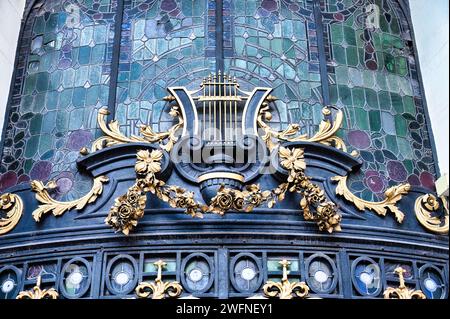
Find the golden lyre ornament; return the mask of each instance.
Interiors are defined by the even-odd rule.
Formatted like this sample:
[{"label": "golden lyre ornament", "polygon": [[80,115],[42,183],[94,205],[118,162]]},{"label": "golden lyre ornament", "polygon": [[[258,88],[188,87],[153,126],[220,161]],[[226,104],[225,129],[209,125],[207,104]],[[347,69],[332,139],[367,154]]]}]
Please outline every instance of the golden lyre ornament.
[{"label": "golden lyre ornament", "polygon": [[59,295],[57,291],[53,288],[47,289],[42,289],[40,288],[41,284],[41,278],[40,274],[37,278],[37,280],[36,284],[31,290],[27,291],[21,291],[16,298],[17,299],[58,299]]},{"label": "golden lyre ornament", "polygon": [[287,275],[288,269],[291,263],[285,259],[278,263],[282,266],[283,274],[281,282],[268,281],[263,287],[264,295],[268,297],[277,297],[280,299],[291,299],[295,297],[302,298],[306,298],[309,293],[309,287],[303,282],[290,282]]},{"label": "golden lyre ornament", "polygon": [[162,269],[168,264],[162,260],[159,260],[153,264],[157,267],[157,276],[154,282],[143,282],[138,285],[135,290],[136,295],[140,298],[159,299],[164,299],[169,297],[174,298],[178,297],[182,292],[183,288],[179,283],[175,281],[171,282],[162,282]]},{"label": "golden lyre ornament", "polygon": [[5,234],[11,231],[18,223],[23,213],[23,209],[24,207],[22,199],[18,195],[9,193],[5,193],[0,196],[0,210],[6,212],[5,216],[0,218],[0,235]]},{"label": "golden lyre ornament", "polygon": [[416,290],[407,288],[405,284],[404,277],[404,273],[407,271],[401,267],[397,267],[394,271],[399,277],[399,288],[388,287],[384,292],[384,299],[426,299],[426,297],[421,290]]},{"label": "golden lyre ornament", "polygon": [[436,212],[439,208],[439,203],[437,199],[434,195],[430,194],[426,194],[418,197],[415,203],[415,214],[417,219],[423,227],[430,231],[434,233],[441,234],[448,234],[449,230],[449,217],[448,204],[445,197],[440,197],[443,203],[445,214],[443,220],[436,216],[432,216],[432,212]]}]

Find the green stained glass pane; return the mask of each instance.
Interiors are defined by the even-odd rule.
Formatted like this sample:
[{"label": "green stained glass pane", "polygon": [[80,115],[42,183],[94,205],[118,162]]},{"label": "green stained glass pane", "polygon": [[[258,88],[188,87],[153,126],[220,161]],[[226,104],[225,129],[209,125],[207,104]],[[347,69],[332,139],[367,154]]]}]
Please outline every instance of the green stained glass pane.
[{"label": "green stained glass pane", "polygon": [[379,104],[378,103],[377,93],[373,90],[369,89],[365,89],[365,94],[367,103],[369,107],[374,109],[378,109]]},{"label": "green stained glass pane", "polygon": [[331,37],[332,43],[339,44],[341,44],[344,39],[342,27],[340,24],[333,24],[330,26],[331,32]]},{"label": "green stained glass pane", "polygon": [[347,88],[349,87],[343,85],[339,85],[338,87],[339,95],[341,101],[344,105],[351,106],[352,104],[352,96],[350,88]]},{"label": "green stained glass pane", "polygon": [[391,102],[390,93],[385,91],[380,91],[378,95],[379,97],[379,104],[381,109],[386,110],[390,110],[391,108]]},{"label": "green stained glass pane", "polygon": [[356,124],[360,129],[365,130],[369,130],[370,128],[368,117],[368,112],[361,108],[357,107],[354,108]]},{"label": "green stained glass pane", "polygon": [[394,135],[386,135],[385,140],[386,144],[386,148],[393,153],[393,154],[398,155],[399,151],[397,143],[397,137]]},{"label": "green stained glass pane", "polygon": [[404,96],[403,99],[403,103],[405,112],[409,113],[413,115],[417,114],[416,113],[416,108],[415,106],[413,97],[409,96]]},{"label": "green stained glass pane", "polygon": [[38,149],[39,141],[40,137],[39,135],[35,135],[30,137],[26,144],[24,156],[27,158],[32,158],[36,153]]},{"label": "green stained glass pane", "polygon": [[366,99],[365,97],[364,90],[361,88],[354,88],[353,90],[352,88],[353,101],[353,105],[356,106],[360,107],[364,107],[366,103]]},{"label": "green stained glass pane", "polygon": [[350,46],[346,48],[347,60],[348,65],[353,66],[357,66],[359,62],[358,56],[358,52],[357,48],[353,46]]},{"label": "green stained glass pane", "polygon": [[397,94],[393,93],[391,93],[391,102],[394,109],[397,113],[403,113],[404,110],[403,105],[403,101],[401,96]]},{"label": "green stained glass pane", "polygon": [[352,27],[344,26],[343,28],[344,34],[344,38],[347,44],[349,45],[356,46],[356,37],[354,29]]},{"label": "green stained glass pane", "polygon": [[337,63],[344,65],[346,64],[346,53],[344,48],[338,45],[333,45],[333,56]]},{"label": "green stained glass pane", "polygon": [[395,123],[397,135],[401,137],[406,137],[408,129],[407,125],[407,121],[400,115],[396,115],[395,118]]},{"label": "green stained glass pane", "polygon": [[381,129],[381,120],[380,111],[369,111],[369,115],[370,129],[375,132],[379,132]]}]

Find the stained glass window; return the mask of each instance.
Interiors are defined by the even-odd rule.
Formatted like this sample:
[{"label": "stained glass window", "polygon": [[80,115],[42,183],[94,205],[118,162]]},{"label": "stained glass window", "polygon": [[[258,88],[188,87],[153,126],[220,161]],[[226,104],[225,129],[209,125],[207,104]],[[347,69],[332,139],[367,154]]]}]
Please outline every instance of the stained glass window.
[{"label": "stained glass window", "polygon": [[143,123],[150,124],[159,122],[165,103],[162,99],[167,95],[166,87],[178,85],[191,87],[215,69],[214,55],[210,58],[206,52],[208,37],[206,26],[209,9],[214,2],[202,0],[184,1],[169,0],[147,1],[137,1],[125,0],[125,17],[122,30],[121,53],[119,68],[118,83],[116,117],[123,126],[124,132],[128,134],[137,134],[137,124]]},{"label": "stained glass window", "polygon": [[[108,106],[122,125],[122,131],[128,135],[135,134],[139,123],[152,124],[157,131],[167,113],[163,99],[169,86],[180,85],[196,88],[203,77],[219,69],[238,78],[244,89],[260,86],[273,87],[277,102],[277,119],[282,127],[291,122],[301,123],[303,133],[313,134],[322,117],[321,110],[324,101],[329,101],[345,112],[345,123],[341,135],[350,147],[359,151],[364,164],[361,172],[352,177],[349,187],[364,199],[379,199],[388,186],[403,182],[433,188],[435,169],[420,83],[418,78],[411,32],[404,12],[396,0],[234,0],[211,1],[207,0],[38,0],[28,1],[26,18],[21,36],[13,88],[9,104],[9,117],[5,125],[4,144],[0,169],[0,191],[32,179],[45,180],[55,179],[58,185],[58,196],[71,199],[90,189],[90,181],[75,168],[79,149],[89,144],[98,135],[96,113],[101,106]],[[114,59],[113,48],[119,49],[118,59]]]},{"label": "stained glass window", "polygon": [[282,128],[290,122],[298,122],[302,124],[302,133],[312,133],[315,127],[321,120],[321,105],[322,99],[317,42],[316,27],[312,11],[312,1],[307,0],[299,1],[277,1],[273,0],[255,1],[242,1],[226,1],[229,5],[229,11],[224,11],[225,15],[230,15],[229,21],[225,20],[224,29],[230,31],[224,33],[224,44],[229,44],[232,49],[225,57],[225,69],[245,83],[250,87],[261,86],[274,88],[273,94],[278,98],[277,105]]},{"label": "stained glass window", "polygon": [[403,13],[396,1],[378,0],[373,2],[359,1],[328,0],[323,7],[326,25],[327,59],[331,96],[331,102],[344,110],[346,116],[345,127],[342,133],[349,145],[358,150],[364,163],[363,173],[353,177],[351,188],[364,198],[369,200],[382,198],[387,187],[402,182],[433,188],[433,180],[434,168],[430,142],[425,122],[425,118],[417,74],[410,32]]}]

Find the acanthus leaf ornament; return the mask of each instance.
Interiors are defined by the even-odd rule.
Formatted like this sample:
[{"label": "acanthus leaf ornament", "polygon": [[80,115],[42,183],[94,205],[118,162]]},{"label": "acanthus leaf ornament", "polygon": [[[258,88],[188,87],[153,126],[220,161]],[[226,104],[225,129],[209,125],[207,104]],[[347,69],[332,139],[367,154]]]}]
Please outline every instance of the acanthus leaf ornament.
[{"label": "acanthus leaf ornament", "polygon": [[[179,121],[171,127],[167,132],[154,132],[150,126],[146,125],[141,125],[139,129],[142,136],[137,136],[133,135],[130,137],[125,136],[120,130],[120,125],[117,120],[113,120],[108,123],[106,122],[106,118],[109,112],[106,108],[102,108],[98,111],[97,120],[98,124],[104,135],[94,141],[91,147],[91,153],[95,152],[104,148],[119,144],[142,142],[140,143],[160,143],[160,147],[169,152],[178,139],[176,132],[183,127],[184,123],[182,115],[178,106],[173,105],[169,113],[172,117],[177,119]],[[84,148],[79,152],[84,155],[89,153],[88,149]],[[166,144],[162,144],[163,140],[168,140]]]},{"label": "acanthus leaf ornament", "polygon": [[448,234],[449,230],[449,217],[448,204],[445,197],[440,197],[443,203],[445,214],[443,220],[437,216],[432,216],[432,213],[437,211],[440,205],[437,199],[434,195],[430,194],[426,194],[418,197],[415,202],[415,214],[417,219],[423,227],[432,232],[439,234]]},{"label": "acanthus leaf ornament", "polygon": [[426,299],[425,294],[420,290],[409,289],[405,284],[404,276],[404,272],[407,271],[401,267],[397,267],[394,271],[399,277],[399,288],[388,287],[383,293],[384,299]]},{"label": "acanthus leaf ornament", "polygon": [[5,216],[0,218],[0,235],[5,234],[11,231],[18,223],[22,216],[24,207],[22,199],[18,195],[10,193],[5,193],[0,196],[0,210],[5,212]]},{"label": "acanthus leaf ornament", "polygon": [[57,299],[59,298],[59,294],[54,288],[46,289],[42,289],[40,288],[41,284],[41,278],[40,274],[37,278],[37,280],[36,284],[31,290],[27,291],[21,291],[16,298],[17,299]]},{"label": "acanthus leaf ornament", "polygon": [[309,288],[305,282],[290,282],[287,275],[288,269],[290,262],[284,259],[278,263],[282,266],[283,273],[282,277],[281,282],[268,281],[263,287],[263,291],[265,296],[270,297],[277,297],[280,299],[291,299],[295,297],[302,298],[306,298],[309,293]]},{"label": "acanthus leaf ornament", "polygon": [[93,179],[93,185],[90,191],[85,195],[79,199],[66,202],[58,201],[52,198],[49,193],[49,190],[56,188],[56,183],[52,181],[45,185],[40,181],[35,180],[31,181],[31,188],[36,194],[36,198],[41,204],[37,209],[33,211],[32,215],[35,221],[39,222],[44,214],[51,213],[55,216],[59,216],[72,209],[81,210],[87,205],[95,202],[102,193],[103,191],[103,184],[108,182],[109,180],[107,176],[99,176]]},{"label": "acanthus leaf ornament", "polygon": [[331,178],[331,180],[338,183],[336,189],[336,194],[344,197],[348,201],[354,204],[356,208],[363,212],[366,209],[373,211],[379,215],[386,216],[387,212],[389,211],[394,214],[398,223],[402,223],[405,216],[403,212],[396,206],[396,203],[401,200],[402,196],[409,193],[411,186],[407,183],[398,185],[391,187],[385,191],[386,198],[379,202],[372,202],[361,199],[352,193],[347,186],[347,176],[336,176]]},{"label": "acanthus leaf ornament", "polygon": [[[347,148],[344,142],[340,137],[336,136],[337,131],[341,128],[343,119],[343,114],[342,110],[338,110],[335,117],[332,122],[329,118],[324,118],[319,125],[319,130],[311,137],[309,137],[305,134],[297,135],[300,129],[299,124],[289,124],[287,128],[282,131],[277,131],[271,128],[266,122],[269,122],[272,118],[272,114],[271,114],[269,105],[266,101],[259,111],[257,119],[258,126],[265,132],[262,138],[265,142],[268,149],[271,151],[279,146],[279,141],[292,142],[296,142],[300,141],[307,142],[313,142],[320,143],[325,145],[332,146],[345,152],[347,152]],[[323,117],[328,117],[332,114],[328,107],[324,107],[322,110]],[[352,152],[353,157],[357,155],[357,152]],[[273,140],[279,140],[276,142]]]},{"label": "acanthus leaf ornament", "polygon": [[169,282],[164,282],[162,279],[162,269],[168,264],[162,260],[157,260],[154,264],[157,268],[157,276],[154,282],[143,282],[138,285],[135,290],[136,295],[140,298],[163,299],[168,298],[166,297],[175,298],[177,297],[182,293],[183,289],[181,285],[177,281]]}]

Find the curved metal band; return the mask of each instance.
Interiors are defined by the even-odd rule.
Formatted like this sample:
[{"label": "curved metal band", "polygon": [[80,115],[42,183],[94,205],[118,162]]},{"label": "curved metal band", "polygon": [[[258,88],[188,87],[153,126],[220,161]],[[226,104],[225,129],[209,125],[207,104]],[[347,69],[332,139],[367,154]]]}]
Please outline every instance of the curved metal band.
[{"label": "curved metal band", "polygon": [[215,172],[211,173],[207,173],[202,175],[197,178],[198,182],[201,183],[207,180],[217,178],[227,178],[235,180],[242,182],[244,182],[244,176],[243,176],[239,174],[227,172]]}]

